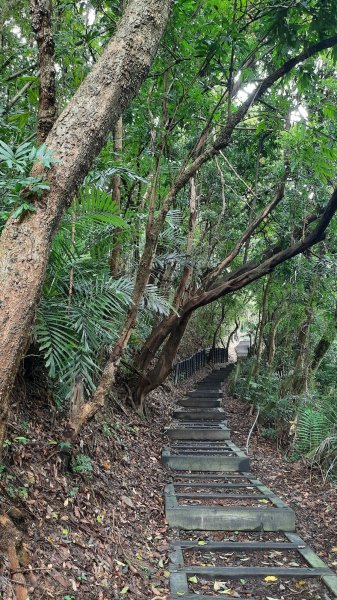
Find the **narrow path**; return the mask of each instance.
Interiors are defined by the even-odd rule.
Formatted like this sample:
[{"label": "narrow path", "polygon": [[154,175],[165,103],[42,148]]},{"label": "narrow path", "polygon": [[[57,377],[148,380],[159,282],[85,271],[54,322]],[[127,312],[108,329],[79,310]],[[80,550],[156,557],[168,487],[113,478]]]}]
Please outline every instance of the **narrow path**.
[{"label": "narrow path", "polygon": [[[181,400],[173,415],[174,419],[166,431],[170,444],[163,449],[162,460],[170,471],[171,480],[165,489],[165,506],[167,522],[173,530],[170,558],[170,599],[201,600],[227,598],[281,600],[334,600],[337,596],[337,577],[295,532],[295,515],[293,510],[250,472],[250,460],[230,439],[230,424],[221,405],[221,387],[234,365],[214,370]],[[245,355],[246,349],[240,343],[238,354]]]}]

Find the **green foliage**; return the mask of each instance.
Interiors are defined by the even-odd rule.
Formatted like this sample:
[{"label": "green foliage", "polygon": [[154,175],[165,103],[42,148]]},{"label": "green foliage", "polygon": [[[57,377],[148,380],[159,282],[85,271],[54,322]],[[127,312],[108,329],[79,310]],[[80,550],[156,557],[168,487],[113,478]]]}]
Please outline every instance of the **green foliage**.
[{"label": "green foliage", "polygon": [[254,379],[252,374],[255,358],[247,359],[240,366],[240,370],[239,375],[234,372],[231,376],[230,390],[246,402],[260,408],[260,420],[264,427],[265,434],[269,437],[277,436],[277,432],[282,432],[284,425],[290,421],[294,416],[296,409],[298,398],[290,395],[281,396],[281,379],[279,375],[271,369],[265,368],[261,368],[259,375]]},{"label": "green foliage", "polygon": [[[210,132],[205,148],[224,127],[228,114],[235,115],[245,99],[263,78],[313,43],[336,33],[337,15],[334,0],[262,1],[255,3],[210,0],[206,2],[179,0],[173,3],[172,16],[150,74],[137,97],[123,114],[123,155],[116,156],[112,135],[106,142],[78,192],[64,216],[53,245],[41,302],[37,311],[34,335],[53,385],[55,402],[61,406],[72,396],[75,384],[81,382],[86,399],[92,394],[111,348],[116,342],[132,302],[134,286],[144,247],[150,205],[153,199],[155,218],[180,169],[199,153],[195,147],[207,123]],[[231,145],[213,161],[204,164],[196,179],[198,212],[192,248],[187,249],[190,191],[188,185],[178,193],[161,226],[149,281],[140,304],[140,314],[127,351],[130,357],[143,345],[153,325],[171,311],[175,292],[185,266],[192,266],[191,293],[198,292],[211,268],[232,251],[246,228],[271,199],[288,162],[289,174],[283,199],[270,217],[264,221],[221,277],[267,255],[275,247],[282,249],[301,237],[311,216],[319,214],[330,195],[337,164],[337,89],[335,73],[336,47],[302,63],[267,92],[234,131]],[[248,361],[232,383],[237,393],[248,402],[259,405],[266,432],[279,429],[293,418],[301,401],[286,385],[292,378],[298,341],[297,332],[307,306],[312,306],[316,315],[310,331],[312,347],[318,340],[321,332],[331,321],[335,268],[336,226],[332,224],[319,257],[308,254],[278,268],[272,286],[272,294],[264,334],[264,345],[272,329],[272,313],[288,308],[279,325],[279,338],[273,366],[262,366],[258,378],[252,378],[252,362]],[[0,93],[0,229],[11,214],[18,220],[35,210],[35,201],[49,188],[43,178],[30,176],[32,164],[38,160],[46,170],[56,161],[45,145],[38,148],[30,141],[35,136],[38,101],[37,45],[26,41],[32,37],[28,3],[18,1],[9,15],[6,2],[3,7]],[[121,2],[74,3],[60,0],[55,7],[53,20],[58,110],[62,110],[104,49],[120,18]],[[259,281],[247,291],[225,300],[226,318],[218,336],[228,337],[234,317],[245,313],[249,332],[254,332],[263,292]],[[202,308],[192,321],[190,330],[198,346],[210,346],[223,301]],[[333,368],[322,365],[312,385],[335,389]],[[121,248],[119,277],[111,278],[110,257],[117,247]],[[120,200],[112,197],[113,177],[120,177]],[[309,296],[318,271],[322,274],[315,297]],[[232,95],[225,90],[233,70]]]},{"label": "green foliage", "polygon": [[26,212],[34,212],[35,208],[33,204],[29,202],[29,198],[35,196],[41,196],[49,187],[42,177],[28,175],[32,166],[36,161],[46,168],[50,168],[52,164],[56,162],[51,152],[43,145],[37,148],[31,142],[27,142],[20,145],[15,149],[11,147],[0,139],[0,231],[10,214],[16,219],[20,217]]},{"label": "green foliage", "polygon": [[83,454],[78,454],[75,458],[72,465],[72,471],[75,473],[87,474],[92,472],[93,471],[93,467],[91,458],[87,455]]},{"label": "green foliage", "polygon": [[303,404],[299,407],[298,414],[298,423],[296,435],[296,443],[295,447],[297,452],[312,458],[320,445],[326,438],[328,436],[330,425],[328,418],[321,409]]}]

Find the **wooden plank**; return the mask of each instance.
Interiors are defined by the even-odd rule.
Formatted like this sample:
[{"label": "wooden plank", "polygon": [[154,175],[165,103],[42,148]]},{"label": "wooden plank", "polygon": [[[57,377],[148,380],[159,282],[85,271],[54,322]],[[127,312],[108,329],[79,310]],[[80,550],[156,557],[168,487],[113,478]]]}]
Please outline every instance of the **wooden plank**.
[{"label": "wooden plank", "polygon": [[162,451],[162,463],[172,470],[177,471],[181,470],[190,471],[211,471],[218,472],[223,471],[230,472],[228,471],[240,472],[249,468],[249,458],[245,456],[229,456],[225,454],[192,454],[186,453],[172,455],[167,448]]},{"label": "wooden plank", "polygon": [[229,449],[228,443],[225,441],[213,441],[215,442],[209,441],[191,441],[187,440],[185,441],[178,441],[171,443],[171,448],[204,448],[208,449],[217,448],[224,448]]},{"label": "wooden plank", "polygon": [[306,578],[321,577],[329,572],[329,568],[285,567],[271,567],[267,565],[263,567],[245,567],[241,566],[235,567],[217,567],[187,566],[175,569],[178,573],[182,569],[187,575],[187,577],[195,575],[210,580],[220,578],[230,578],[234,579],[247,578],[258,578],[268,576],[275,576],[279,578],[285,577]]},{"label": "wooden plank", "polygon": [[180,547],[182,550],[187,549],[193,549],[202,552],[221,552],[225,550],[234,550],[238,552],[268,551],[269,550],[297,550],[303,546],[290,542],[256,542],[252,541],[242,542],[220,542],[206,541],[200,546],[198,542],[177,540],[170,543],[175,547]]},{"label": "wooden plank", "polygon": [[198,499],[236,499],[240,500],[247,499],[269,499],[265,495],[255,494],[226,494],[218,493],[220,494],[204,493],[175,493],[177,498]]},{"label": "wooden plank", "polygon": [[166,517],[168,524],[172,527],[179,529],[198,531],[202,530],[209,531],[294,531],[295,526],[294,513],[290,509],[266,508],[262,510],[253,507],[208,505],[179,505],[178,507],[170,509],[167,504],[171,497],[166,495]]},{"label": "wooden plank", "polygon": [[229,450],[225,450],[219,449],[220,450],[212,449],[204,449],[202,448],[198,450],[197,449],[183,448],[172,448],[171,456],[180,456],[190,455],[192,456],[197,455],[218,456],[218,455],[225,456],[237,456],[233,451]]},{"label": "wooden plank", "polygon": [[209,488],[230,489],[240,489],[252,488],[256,487],[247,483],[207,483],[203,484],[199,483],[179,482],[173,482],[174,487],[187,487],[196,488],[200,487],[205,488],[205,487]]},{"label": "wooden plank", "polygon": [[179,478],[203,479],[209,479],[224,480],[236,478],[237,479],[248,479],[249,481],[249,473],[243,473],[245,472],[238,473],[234,473],[228,472],[226,475],[222,473],[221,475],[217,475],[212,473],[213,472],[209,472],[205,474],[193,474],[195,473],[188,474],[182,473],[184,474],[179,474]]}]

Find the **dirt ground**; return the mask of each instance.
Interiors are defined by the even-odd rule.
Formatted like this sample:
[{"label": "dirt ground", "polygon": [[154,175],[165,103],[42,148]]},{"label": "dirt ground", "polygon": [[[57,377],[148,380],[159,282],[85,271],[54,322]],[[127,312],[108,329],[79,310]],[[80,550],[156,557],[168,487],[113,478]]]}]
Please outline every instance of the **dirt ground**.
[{"label": "dirt ground", "polygon": [[[124,388],[120,388],[118,398],[114,401],[85,428],[77,445],[71,449],[72,461],[67,465],[69,450],[61,445],[64,435],[64,422],[51,403],[43,394],[18,402],[11,416],[3,463],[0,467],[0,488],[1,514],[9,514],[29,551],[29,558],[24,570],[30,600],[99,600],[132,599],[166,600],[168,592],[168,536],[164,513],[163,492],[168,476],[160,461],[162,447],[165,443],[164,428],[169,422],[171,413],[178,397],[190,389],[193,382],[206,377],[207,368],[176,388],[169,382],[150,396],[148,403],[149,420],[142,420],[123,401]],[[0,597],[10,600],[15,598],[15,586],[0,542]]]}]

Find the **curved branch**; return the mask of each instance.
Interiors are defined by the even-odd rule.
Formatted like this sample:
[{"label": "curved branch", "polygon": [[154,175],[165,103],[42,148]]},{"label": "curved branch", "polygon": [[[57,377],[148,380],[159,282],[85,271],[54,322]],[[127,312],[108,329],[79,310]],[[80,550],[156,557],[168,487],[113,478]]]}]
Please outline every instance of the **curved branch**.
[{"label": "curved branch", "polygon": [[257,217],[248,227],[235,245],[232,251],[228,253],[224,259],[215,267],[207,277],[206,282],[206,286],[207,290],[209,287],[226,267],[236,258],[244,244],[251,236],[257,228],[283,199],[284,195],[286,180],[289,172],[287,170],[282,180],[278,186],[274,197],[270,203],[261,211]]},{"label": "curved branch", "polygon": [[228,294],[244,287],[254,281],[273,271],[278,265],[303,252],[323,239],[326,230],[337,210],[337,189],[336,187],[316,227],[307,235],[297,242],[282,250],[275,249],[271,256],[267,258],[258,264],[254,263],[247,264],[233,276],[227,279],[221,284],[190,299],[185,307],[184,314],[194,311],[198,307],[206,305]]}]

